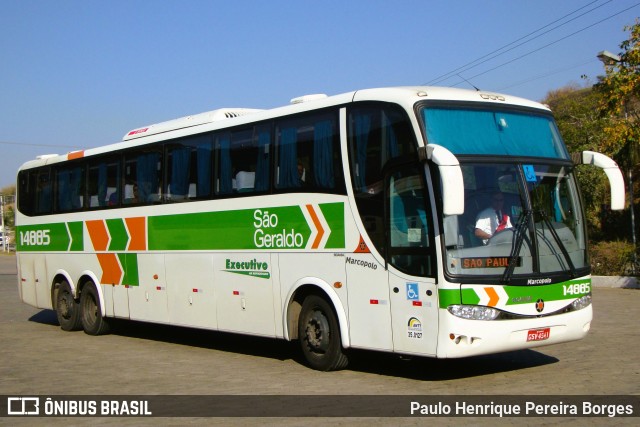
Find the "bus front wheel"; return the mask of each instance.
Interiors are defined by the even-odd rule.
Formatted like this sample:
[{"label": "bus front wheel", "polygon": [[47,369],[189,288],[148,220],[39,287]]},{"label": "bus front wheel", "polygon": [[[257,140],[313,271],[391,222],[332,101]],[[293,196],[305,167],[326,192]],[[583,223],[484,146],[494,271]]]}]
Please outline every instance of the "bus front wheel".
[{"label": "bus front wheel", "polygon": [[101,312],[99,301],[99,295],[95,285],[93,282],[88,282],[82,290],[80,301],[80,305],[82,309],[82,326],[85,332],[89,335],[103,335],[110,331],[109,325],[107,319],[104,318]]},{"label": "bus front wheel", "polygon": [[316,295],[310,295],[304,300],[299,319],[299,339],[303,354],[310,367],[322,371],[328,371],[341,369],[347,366],[348,360],[341,346],[340,331],[336,316],[330,304],[323,298]]},{"label": "bus front wheel", "polygon": [[75,299],[69,284],[66,280],[62,280],[58,285],[58,288],[56,294],[56,315],[61,328],[66,331],[72,331],[81,329],[82,326],[80,312],[80,305],[76,299]]}]

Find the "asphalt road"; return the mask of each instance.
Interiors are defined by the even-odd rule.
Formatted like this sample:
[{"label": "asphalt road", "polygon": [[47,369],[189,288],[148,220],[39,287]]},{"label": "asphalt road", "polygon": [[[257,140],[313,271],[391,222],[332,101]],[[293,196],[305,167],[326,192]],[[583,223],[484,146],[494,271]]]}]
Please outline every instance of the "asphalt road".
[{"label": "asphalt road", "polygon": [[[110,335],[95,337],[79,332],[64,332],[58,327],[54,311],[33,308],[22,303],[18,299],[15,257],[0,255],[0,395],[294,395],[629,395],[640,395],[640,346],[638,318],[640,303],[640,289],[595,288],[593,296],[595,313],[591,331],[583,341],[494,355],[455,360],[413,359],[404,361],[392,355],[362,351],[354,352],[347,370],[325,373],[314,371],[303,365],[296,345],[276,340],[136,322],[119,321]],[[98,418],[73,418],[72,425],[183,425],[187,424],[290,425],[326,424],[339,425],[422,425],[426,423],[440,425],[470,424],[475,425],[493,425],[497,420],[488,418],[463,419],[383,418],[269,418],[265,419],[249,418],[148,418],[144,419]],[[70,425],[69,419],[0,418],[0,424],[45,425]],[[605,419],[542,418],[545,425],[600,425]],[[537,425],[536,419],[511,419],[502,422]],[[635,425],[639,419],[616,419],[616,424]]]}]

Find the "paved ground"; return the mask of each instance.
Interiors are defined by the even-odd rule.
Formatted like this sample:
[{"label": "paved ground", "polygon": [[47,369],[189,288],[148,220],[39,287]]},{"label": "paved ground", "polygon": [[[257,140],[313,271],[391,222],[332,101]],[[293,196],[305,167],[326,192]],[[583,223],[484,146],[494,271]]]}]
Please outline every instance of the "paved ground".
[{"label": "paved ground", "polygon": [[[54,312],[26,306],[18,300],[15,257],[0,255],[0,395],[58,395],[62,394],[117,395],[158,394],[181,395],[332,395],[336,394],[393,395],[640,395],[640,347],[638,317],[640,302],[640,290],[615,288],[594,288],[595,317],[590,335],[582,341],[516,352],[458,360],[416,359],[404,362],[390,355],[367,352],[356,352],[347,370],[328,373],[315,372],[302,365],[296,347],[280,341],[134,322],[119,322],[111,335],[94,337],[78,332],[64,332],[57,325]],[[128,424],[179,425],[190,424],[287,425],[330,424],[337,425],[422,425],[426,423],[440,425],[494,425],[498,420],[485,418],[469,419],[358,419],[350,418],[312,419],[308,418],[230,419],[163,418],[147,419],[0,419],[0,423],[30,425],[37,421],[44,425],[115,425]],[[528,418],[501,420],[506,423],[556,425],[600,425],[605,419]],[[636,419],[616,419],[616,424],[633,425]]]}]

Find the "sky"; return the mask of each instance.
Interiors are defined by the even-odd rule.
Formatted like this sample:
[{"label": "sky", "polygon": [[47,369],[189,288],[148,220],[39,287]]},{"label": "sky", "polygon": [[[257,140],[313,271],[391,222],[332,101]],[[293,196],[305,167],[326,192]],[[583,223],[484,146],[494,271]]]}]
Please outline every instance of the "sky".
[{"label": "sky", "polygon": [[40,155],[96,147],[120,141],[130,129],[223,107],[272,108],[288,104],[291,98],[314,93],[333,95],[365,88],[430,84],[496,91],[539,101],[550,91],[571,84],[593,84],[605,70],[595,55],[602,50],[620,53],[619,44],[630,36],[623,30],[640,16],[640,0],[296,0],[0,0],[0,188],[14,184],[19,165]]}]

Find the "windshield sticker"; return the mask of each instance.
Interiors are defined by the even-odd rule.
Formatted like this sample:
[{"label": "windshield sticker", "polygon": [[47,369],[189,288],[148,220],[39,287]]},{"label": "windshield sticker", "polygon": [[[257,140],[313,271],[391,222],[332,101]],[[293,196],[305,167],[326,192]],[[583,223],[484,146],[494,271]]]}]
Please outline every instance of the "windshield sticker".
[{"label": "windshield sticker", "polygon": [[533,165],[523,165],[523,169],[526,181],[529,182],[537,182],[537,179]]},{"label": "windshield sticker", "polygon": [[[510,258],[505,256],[506,257],[485,257],[463,258],[461,260],[463,269],[486,268],[504,268],[508,267]],[[517,259],[516,267],[520,267],[522,264],[522,260],[520,256]]]}]

